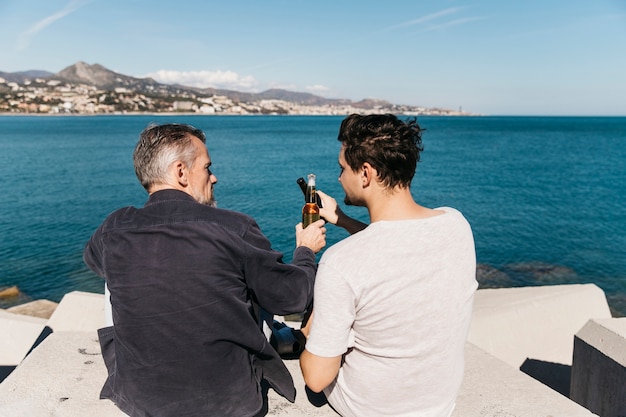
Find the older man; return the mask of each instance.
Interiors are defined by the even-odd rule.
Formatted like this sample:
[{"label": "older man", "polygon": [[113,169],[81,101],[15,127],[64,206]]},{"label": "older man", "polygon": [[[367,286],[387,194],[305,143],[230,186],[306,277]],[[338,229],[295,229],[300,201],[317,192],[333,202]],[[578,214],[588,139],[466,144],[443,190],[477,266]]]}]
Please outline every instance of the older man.
[{"label": "older man", "polygon": [[132,416],[253,416],[263,412],[263,388],[266,383],[290,400],[294,400],[295,390],[289,373],[261,330],[258,319],[259,308],[278,315],[304,311],[311,300],[316,266],[315,253],[325,246],[325,231],[322,220],[303,230],[301,224],[296,226],[296,247],[291,265],[282,263],[282,254],[272,250],[269,242],[252,218],[236,212],[215,208],[214,189],[217,179],[211,171],[211,159],[205,145],[205,133],[188,125],[168,124],[150,126],[142,132],[133,156],[137,177],[149,194],[149,199],[143,208],[127,207],[113,212],[95,232],[84,249],[84,260],[90,268],[105,279],[110,293],[114,326],[99,330],[99,336],[109,374],[100,398],[109,398],[123,411]]}]

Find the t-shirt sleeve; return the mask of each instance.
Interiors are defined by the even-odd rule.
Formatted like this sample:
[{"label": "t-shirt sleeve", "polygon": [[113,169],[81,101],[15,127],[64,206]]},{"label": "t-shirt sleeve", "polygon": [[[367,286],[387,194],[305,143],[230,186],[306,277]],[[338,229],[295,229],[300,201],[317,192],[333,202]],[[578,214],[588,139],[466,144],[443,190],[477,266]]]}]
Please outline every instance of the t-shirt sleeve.
[{"label": "t-shirt sleeve", "polygon": [[306,348],[310,353],[323,357],[334,357],[344,354],[353,343],[352,328],[355,318],[356,297],[353,290],[338,272],[322,260],[319,264],[314,293],[314,304],[313,308],[314,314],[311,330],[307,341]]}]

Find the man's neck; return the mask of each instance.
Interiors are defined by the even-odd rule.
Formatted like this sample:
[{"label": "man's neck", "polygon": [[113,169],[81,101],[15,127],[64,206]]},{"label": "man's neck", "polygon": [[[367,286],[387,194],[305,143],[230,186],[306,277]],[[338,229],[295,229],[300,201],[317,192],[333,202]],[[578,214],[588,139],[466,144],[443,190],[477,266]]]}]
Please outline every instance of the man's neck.
[{"label": "man's neck", "polygon": [[149,192],[148,190],[149,195],[150,195],[158,191],[171,189],[174,190],[185,191],[178,187],[168,184],[155,184],[151,186]]},{"label": "man's neck", "polygon": [[371,197],[366,203],[370,216],[371,223],[384,220],[388,221],[419,219],[426,218],[441,214],[441,212],[424,207],[415,202],[410,192],[410,188],[400,188],[396,187],[391,193],[387,190],[381,190]]}]

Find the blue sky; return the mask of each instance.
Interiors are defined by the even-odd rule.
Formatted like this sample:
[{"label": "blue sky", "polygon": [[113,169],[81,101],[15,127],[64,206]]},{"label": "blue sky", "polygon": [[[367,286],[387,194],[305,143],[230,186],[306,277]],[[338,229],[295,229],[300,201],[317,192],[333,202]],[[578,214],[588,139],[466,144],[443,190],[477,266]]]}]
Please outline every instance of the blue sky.
[{"label": "blue sky", "polygon": [[494,0],[396,0],[392,1],[346,0],[247,0],[207,1],[118,0],[0,0],[0,71],[10,72],[36,69],[57,72],[78,61],[101,64],[117,72],[138,77],[151,76],[159,81],[258,92],[274,87],[309,92],[326,97],[352,99],[377,98],[400,104],[446,108],[495,115],[626,115],[626,0],[536,0],[516,1]]}]

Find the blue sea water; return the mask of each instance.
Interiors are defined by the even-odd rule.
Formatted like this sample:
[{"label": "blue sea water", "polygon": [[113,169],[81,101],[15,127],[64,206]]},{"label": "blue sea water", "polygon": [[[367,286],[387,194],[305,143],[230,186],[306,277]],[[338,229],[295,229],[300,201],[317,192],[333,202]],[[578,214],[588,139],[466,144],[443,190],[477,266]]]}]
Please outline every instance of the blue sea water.
[{"label": "blue sea water", "polygon": [[[294,225],[299,222],[303,197],[294,180],[311,172],[316,173],[318,187],[342,201],[344,195],[337,181],[339,143],[336,138],[341,116],[192,116],[160,115],[156,116],[0,116],[0,196],[0,288],[17,285],[25,295],[18,300],[46,298],[58,302],[66,292],[75,290],[102,292],[103,281],[88,270],[82,262],[82,250],[87,239],[108,213],[124,205],[142,205],[148,196],[134,177],[131,154],[139,133],[148,123],[187,122],[206,131],[213,169],[219,180],[215,190],[219,207],[242,211],[254,217],[277,250],[283,251],[288,262],[294,245]],[[452,206],[462,211],[472,226],[475,237],[482,287],[562,284],[567,283],[595,283],[605,291],[615,316],[626,315],[626,117],[419,117],[425,149],[411,188],[417,201],[429,207]],[[328,244],[333,244],[346,236],[344,231],[329,225]],[[346,212],[365,221],[368,214],[361,208],[347,207]],[[0,300],[0,308],[17,300]]]}]

